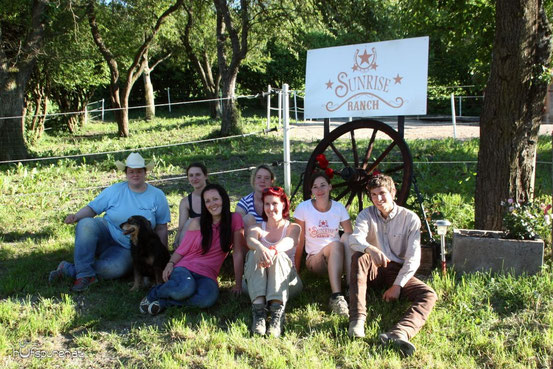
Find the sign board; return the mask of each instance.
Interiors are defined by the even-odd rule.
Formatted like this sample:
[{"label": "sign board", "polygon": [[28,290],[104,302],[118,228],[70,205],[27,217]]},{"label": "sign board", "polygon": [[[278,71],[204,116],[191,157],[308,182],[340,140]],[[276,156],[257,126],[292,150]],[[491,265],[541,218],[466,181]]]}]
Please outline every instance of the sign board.
[{"label": "sign board", "polygon": [[402,115],[426,115],[429,37],[424,37],[414,38],[327,48],[308,50],[306,72],[305,118],[360,117]]}]

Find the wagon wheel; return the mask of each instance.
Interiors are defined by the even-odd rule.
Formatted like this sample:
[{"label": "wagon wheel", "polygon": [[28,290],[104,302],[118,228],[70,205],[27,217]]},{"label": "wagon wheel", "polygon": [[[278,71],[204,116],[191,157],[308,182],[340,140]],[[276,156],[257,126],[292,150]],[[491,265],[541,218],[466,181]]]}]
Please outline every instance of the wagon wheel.
[{"label": "wagon wheel", "polygon": [[365,192],[366,184],[375,170],[391,176],[396,184],[396,203],[404,205],[408,196],[411,183],[413,163],[409,148],[401,136],[390,126],[382,122],[370,119],[361,119],[344,124],[331,131],[317,146],[308,161],[304,175],[304,183],[303,187],[304,199],[309,199],[311,195],[311,180],[313,173],[320,170],[316,157],[323,153],[329,162],[329,166],[334,172],[331,195],[334,200],[343,202],[350,212],[355,213],[361,211],[369,202]]}]

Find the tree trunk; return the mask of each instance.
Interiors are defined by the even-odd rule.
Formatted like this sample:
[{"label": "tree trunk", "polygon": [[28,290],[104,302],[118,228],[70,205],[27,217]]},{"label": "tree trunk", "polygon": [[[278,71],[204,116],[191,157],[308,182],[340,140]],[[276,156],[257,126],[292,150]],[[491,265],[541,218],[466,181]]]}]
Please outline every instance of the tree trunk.
[{"label": "tree trunk", "polygon": [[475,228],[483,229],[500,230],[502,225],[502,216],[501,201],[511,198],[519,202],[531,200],[533,196],[533,181],[538,134],[549,76],[545,71],[551,56],[550,26],[547,20],[541,0],[496,0],[496,26],[490,77],[485,92],[485,97],[480,122],[480,142],[475,197]]},{"label": "tree trunk", "polygon": [[[240,116],[235,98],[235,92],[236,80],[240,65],[246,56],[248,51],[248,36],[251,26],[250,22],[249,3],[245,0],[240,0],[239,15],[240,20],[235,23],[231,14],[227,0],[214,0],[214,4],[217,12],[217,25],[216,29],[217,37],[217,50],[219,74],[221,76],[222,86],[223,110],[221,126],[221,135],[226,136],[237,129]],[[227,38],[229,40],[232,52],[230,61],[227,60],[226,49]]]},{"label": "tree trunk", "polygon": [[[47,18],[43,16],[49,4],[48,0],[33,0],[31,11],[31,24],[25,40],[4,40],[1,26],[0,30],[0,160],[14,160],[28,158],[28,153],[24,138],[23,119],[25,89],[38,55],[41,49],[44,35],[44,23]],[[19,45],[16,55],[11,57],[4,49],[11,46],[12,41]],[[2,119],[8,117],[16,118]]]},{"label": "tree trunk", "polygon": [[[133,86],[129,86],[129,90],[123,89],[122,93],[121,91],[122,97],[121,104],[121,108],[119,112],[118,124],[122,124],[119,127],[120,133],[120,137],[129,137],[128,122],[128,101],[130,93],[130,89]],[[124,131],[124,135],[121,135],[121,134],[123,128],[127,131]]]},{"label": "tree trunk", "polygon": [[235,97],[235,88],[237,73],[236,74],[228,76],[227,79],[223,80],[222,87],[222,96],[224,100],[222,100],[222,111],[221,134],[223,136],[227,136],[233,133],[238,126],[240,118],[240,113],[238,109],[237,104]]},{"label": "tree trunk", "polygon": [[[210,117],[213,119],[220,119],[222,116],[222,109],[221,105],[223,105],[218,101],[211,101],[209,105],[210,107]],[[219,97],[215,95],[211,96],[208,93],[207,95],[209,99],[215,99]]]},{"label": "tree trunk", "polygon": [[143,76],[145,96],[146,109],[145,110],[145,119],[148,121],[152,120],[155,116],[155,102],[154,91],[150,75],[150,70],[146,60],[146,65],[143,72]]},{"label": "tree trunk", "polygon": [[35,96],[34,107],[35,107],[33,116],[31,119],[30,130],[35,133],[36,128],[38,125],[39,118],[41,107],[42,109],[42,101],[44,97],[43,95],[43,91],[44,90],[39,87],[37,87],[35,92]]},{"label": "tree trunk", "polygon": [[34,131],[33,137],[34,137],[35,142],[39,140],[42,136],[44,129],[45,120],[47,112],[49,99],[47,93],[42,100],[41,103],[39,113],[40,116],[38,118],[37,125]]},{"label": "tree trunk", "polygon": [[[24,85],[29,77],[21,76],[25,81],[18,82],[14,80],[9,81],[0,91],[0,160],[6,161],[11,160],[23,159],[29,157],[24,138],[24,132],[22,128],[22,121],[24,101]],[[2,117],[15,117],[13,118],[5,119]],[[31,75],[29,70],[28,75]]]}]

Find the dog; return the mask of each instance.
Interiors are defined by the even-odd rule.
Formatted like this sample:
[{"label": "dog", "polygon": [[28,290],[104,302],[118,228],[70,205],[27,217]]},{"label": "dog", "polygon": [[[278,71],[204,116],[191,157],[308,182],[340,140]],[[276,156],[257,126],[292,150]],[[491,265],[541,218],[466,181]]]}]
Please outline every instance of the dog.
[{"label": "dog", "polygon": [[158,235],[153,230],[149,221],[143,216],[136,215],[130,217],[127,221],[121,224],[120,227],[125,235],[130,235],[131,245],[131,254],[133,263],[134,275],[134,283],[130,291],[137,290],[141,285],[144,276],[147,276],[157,284],[163,283],[162,273],[170,258],[170,254],[168,248],[161,241]]}]

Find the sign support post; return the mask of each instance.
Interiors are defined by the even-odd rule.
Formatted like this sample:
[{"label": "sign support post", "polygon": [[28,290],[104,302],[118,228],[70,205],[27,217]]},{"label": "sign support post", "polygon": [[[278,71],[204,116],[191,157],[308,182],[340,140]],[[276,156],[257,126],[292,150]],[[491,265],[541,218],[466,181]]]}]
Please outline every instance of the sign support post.
[{"label": "sign support post", "polygon": [[283,149],[284,153],[284,189],[286,193],[289,196],[291,192],[291,179],[290,156],[289,126],[289,99],[288,84],[284,84],[281,96],[282,100],[283,116],[283,141],[284,145]]}]

